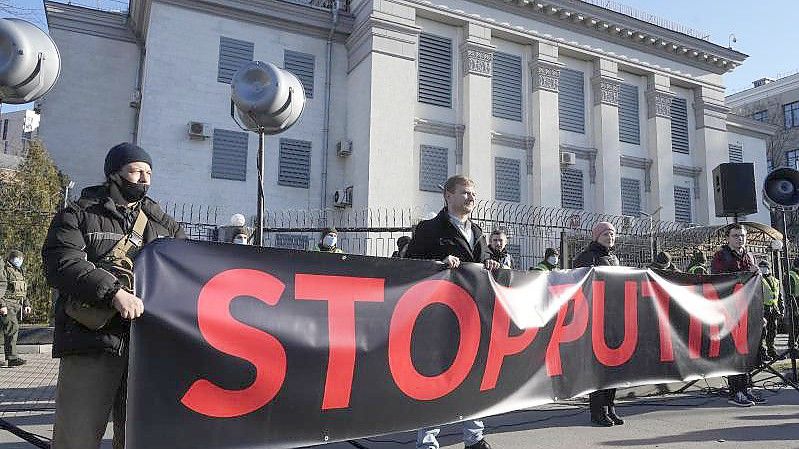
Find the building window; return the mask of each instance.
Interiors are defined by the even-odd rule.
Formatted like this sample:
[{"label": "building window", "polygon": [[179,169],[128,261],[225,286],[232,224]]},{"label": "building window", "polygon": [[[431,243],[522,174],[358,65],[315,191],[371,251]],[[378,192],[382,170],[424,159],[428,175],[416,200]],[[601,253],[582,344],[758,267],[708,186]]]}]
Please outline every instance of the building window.
[{"label": "building window", "polygon": [[680,98],[673,98],[671,105],[671,127],[672,147],[673,151],[678,153],[689,154],[689,138],[687,112],[687,103],[686,99]]},{"label": "building window", "polygon": [[640,143],[639,103],[638,92],[638,87],[626,84],[621,84],[619,95],[619,141],[639,145]]},{"label": "building window", "polygon": [[521,186],[520,167],[520,161],[516,159],[497,157],[495,159],[495,194],[496,200],[515,202],[521,202],[521,197],[520,190]]},{"label": "building window", "polygon": [[691,191],[690,188],[674,186],[675,214],[675,220],[678,222],[692,223]]},{"label": "building window", "polygon": [[495,52],[493,59],[492,82],[492,116],[517,121],[522,121],[522,72],[521,57],[505,53]]},{"label": "building window", "polygon": [[309,238],[304,235],[300,235],[277,233],[279,234],[275,234],[274,247],[279,248],[301,250],[307,250],[308,246]]},{"label": "building window", "polygon": [[584,76],[583,72],[562,68],[560,72],[558,104],[559,102],[559,129],[585,134],[585,121]]},{"label": "building window", "polygon": [[784,105],[785,127],[787,129],[795,127],[799,127],[799,101]]},{"label": "building window", "polygon": [[641,208],[641,193],[640,180],[628,178],[621,178],[621,192],[622,214],[636,217],[640,216]]},{"label": "building window", "polygon": [[253,60],[254,43],[225,37],[220,37],[220,41],[218,63],[218,82],[230,84],[235,73],[244,65]]},{"label": "building window", "polygon": [[278,166],[278,185],[309,189],[310,179],[311,143],[312,142],[292,139],[280,139],[279,157]]},{"label": "building window", "polygon": [[284,68],[296,76],[301,82],[307,98],[313,98],[314,90],[314,77],[315,59],[314,55],[287,50],[284,50]]},{"label": "building window", "polygon": [[743,163],[743,149],[741,145],[728,145],[729,159],[729,163]]},{"label": "building window", "polygon": [[785,159],[787,167],[797,169],[797,162],[799,162],[799,149],[793,150],[785,152]]},{"label": "building window", "polygon": [[563,169],[561,177],[561,185],[562,207],[570,209],[584,209],[583,186],[583,172],[578,169]]},{"label": "building window", "polygon": [[213,134],[213,140],[211,174],[211,178],[241,181],[246,181],[248,145],[248,133],[244,132],[219,129],[214,129]]},{"label": "building window", "polygon": [[423,145],[420,148],[420,166],[419,189],[423,191],[442,192],[442,187],[448,178],[448,148]]},{"label": "building window", "polygon": [[757,111],[753,113],[752,117],[753,119],[764,123],[768,121],[768,110],[760,110],[762,111]]},{"label": "building window", "polygon": [[419,39],[419,53],[418,64],[419,72],[418,101],[424,103],[442,107],[451,108],[452,104],[451,98],[452,92],[452,43],[451,39],[426,33],[421,33]]}]

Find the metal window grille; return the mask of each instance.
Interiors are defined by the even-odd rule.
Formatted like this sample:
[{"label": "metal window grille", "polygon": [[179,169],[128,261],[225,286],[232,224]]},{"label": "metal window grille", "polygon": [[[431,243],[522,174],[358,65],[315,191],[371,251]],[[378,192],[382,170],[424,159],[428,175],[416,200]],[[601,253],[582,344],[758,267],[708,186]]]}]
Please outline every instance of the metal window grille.
[{"label": "metal window grille", "polygon": [[639,94],[637,86],[625,84],[620,84],[619,103],[619,141],[634,144],[640,144]]},{"label": "metal window grille", "polygon": [[584,209],[583,183],[583,174],[582,170],[576,169],[563,169],[561,177],[561,187],[562,207],[570,209]]},{"label": "metal window grille", "polygon": [[452,104],[452,41],[448,38],[426,33],[421,33],[419,39],[419,54],[418,63],[419,71],[418,102],[450,108]]},{"label": "metal window grille", "polygon": [[641,184],[639,179],[621,178],[621,190],[622,210],[622,214],[636,217],[640,216],[641,208]]},{"label": "metal window grille", "polygon": [[219,129],[214,129],[213,134],[213,140],[211,174],[211,178],[241,181],[246,181],[248,146],[248,133],[239,131],[234,131]]},{"label": "metal window grille", "polygon": [[678,153],[689,154],[689,137],[687,111],[687,103],[686,99],[680,98],[673,98],[671,105],[671,125],[672,147],[673,151]]},{"label": "metal window grille", "polygon": [[280,139],[278,170],[278,185],[301,188],[309,188],[310,178],[311,142],[292,139]]},{"label": "metal window grille", "polygon": [[420,148],[420,164],[419,189],[423,191],[442,192],[440,187],[444,184],[448,176],[448,148],[423,145]]},{"label": "metal window grille", "polygon": [[734,163],[740,163],[744,162],[743,157],[743,150],[742,146],[738,145],[729,145],[729,162]]},{"label": "metal window grille", "polygon": [[295,75],[301,82],[307,98],[313,98],[314,90],[314,79],[315,59],[314,55],[287,50],[284,50],[284,68]]},{"label": "metal window grille", "polygon": [[492,82],[492,116],[517,121],[522,121],[522,66],[521,57],[507,53],[495,52],[493,59]]},{"label": "metal window grille", "polygon": [[692,223],[692,218],[691,192],[690,188],[674,186],[675,212],[675,220],[678,222],[683,222]]},{"label": "metal window grille", "polygon": [[497,200],[516,202],[521,202],[521,191],[520,161],[517,159],[498,157],[495,160],[495,195]]},{"label": "metal window grille", "polygon": [[253,60],[254,47],[254,43],[230,38],[222,36],[220,40],[218,63],[218,76],[217,81],[223,83],[230,84],[235,73],[245,64]]},{"label": "metal window grille", "polygon": [[583,72],[563,68],[560,70],[559,91],[558,99],[559,105],[559,129],[580,133],[585,133],[585,99],[584,76]]}]

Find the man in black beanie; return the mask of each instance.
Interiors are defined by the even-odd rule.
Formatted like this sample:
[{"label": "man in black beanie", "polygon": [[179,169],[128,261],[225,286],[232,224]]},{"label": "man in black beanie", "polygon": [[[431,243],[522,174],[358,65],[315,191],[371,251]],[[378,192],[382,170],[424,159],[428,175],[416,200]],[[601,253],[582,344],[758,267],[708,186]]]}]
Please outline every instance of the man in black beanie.
[{"label": "man in black beanie", "polygon": [[49,284],[58,291],[55,307],[55,325],[53,356],[60,359],[53,446],[59,449],[98,449],[110,414],[114,421],[113,449],[124,448],[125,406],[130,322],[144,313],[143,301],[133,293],[133,259],[143,245],[160,237],[186,238],[183,231],[173,218],[166,214],[146,193],[151,183],[152,159],[144,149],[129,143],[122,143],[111,148],[106,157],[104,167],[106,183],[83,189],[80,199],[61,210],[53,219],[42,251],[45,273]]}]

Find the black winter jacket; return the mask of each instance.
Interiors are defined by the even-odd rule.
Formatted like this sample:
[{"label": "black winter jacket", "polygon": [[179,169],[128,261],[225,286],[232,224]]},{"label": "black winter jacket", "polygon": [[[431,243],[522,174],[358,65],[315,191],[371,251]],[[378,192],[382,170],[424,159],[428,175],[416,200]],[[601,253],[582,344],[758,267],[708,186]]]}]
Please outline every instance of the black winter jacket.
[{"label": "black winter jacket", "polygon": [[446,206],[435,218],[420,222],[416,228],[411,241],[408,245],[404,257],[406,258],[436,260],[441,260],[450,255],[457,257],[463,262],[470,262],[481,263],[490,258],[489,249],[481,228],[472,222],[472,232],[476,240],[474,248],[470,249],[465,239],[459,230],[450,222]]},{"label": "black winter jacket", "polygon": [[619,266],[620,264],[618,257],[613,253],[612,248],[610,250],[594,240],[574,259],[573,266],[575,268],[597,266]]},{"label": "black winter jacket", "polygon": [[[109,352],[122,355],[127,344],[130,322],[117,315],[99,331],[90,330],[71,318],[65,313],[64,306],[67,298],[74,297],[86,303],[106,304],[110,306],[114,293],[120,289],[120,283],[114,275],[94,265],[112,249],[117,242],[132,229],[136,215],[135,211],[116,204],[112,198],[119,196],[114,186],[102,185],[84,189],[79,200],[68,205],[53,218],[42,252],[46,278],[51,286],[59,291],[55,306],[55,329],[53,351],[53,357],[74,354],[87,354],[101,352]],[[185,238],[185,234],[175,220],[164,212],[152,199],[145,197],[141,202],[141,210],[149,217],[144,234],[144,242],[148,243],[160,237],[170,237]]]}]

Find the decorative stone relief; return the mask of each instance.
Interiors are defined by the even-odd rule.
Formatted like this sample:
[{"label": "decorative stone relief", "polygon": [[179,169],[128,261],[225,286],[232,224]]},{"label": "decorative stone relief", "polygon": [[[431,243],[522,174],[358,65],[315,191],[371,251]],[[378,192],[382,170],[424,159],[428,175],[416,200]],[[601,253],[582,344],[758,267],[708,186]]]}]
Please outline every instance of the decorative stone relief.
[{"label": "decorative stone relief", "polygon": [[473,44],[468,43],[463,46],[462,50],[463,72],[464,76],[470,74],[474,74],[489,77],[492,75],[493,56],[493,50]]},{"label": "decorative stone relief", "polygon": [[618,106],[619,102],[620,85],[620,81],[604,77],[594,77],[592,80],[592,86],[594,102],[594,105],[604,104],[614,106]]},{"label": "decorative stone relief", "polygon": [[648,90],[646,93],[648,112],[648,118],[661,117],[671,119],[671,102],[674,96],[671,92],[662,91],[660,90]]},{"label": "decorative stone relief", "polygon": [[558,93],[559,89],[560,67],[552,64],[538,61],[531,64],[531,73],[533,80],[533,91],[539,90],[539,89]]}]

